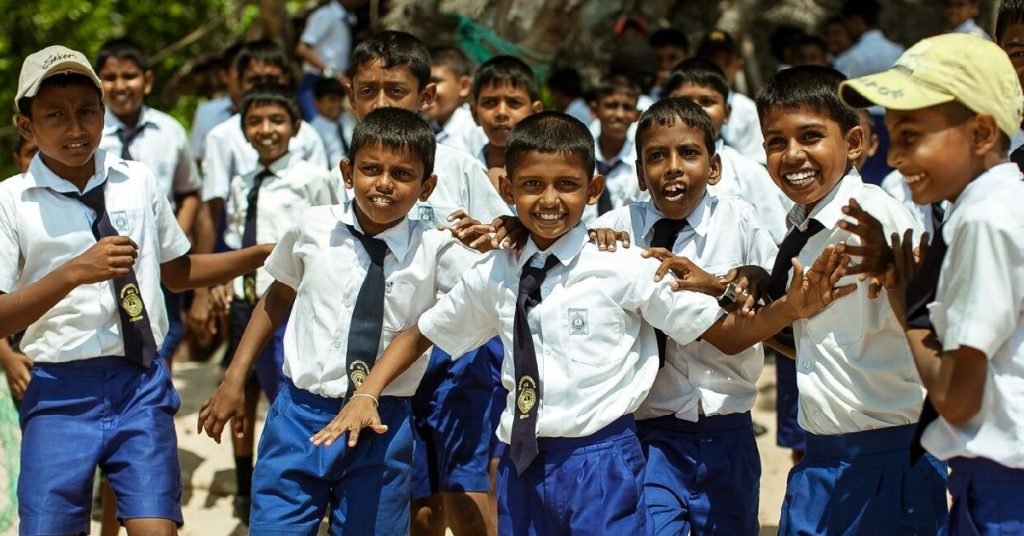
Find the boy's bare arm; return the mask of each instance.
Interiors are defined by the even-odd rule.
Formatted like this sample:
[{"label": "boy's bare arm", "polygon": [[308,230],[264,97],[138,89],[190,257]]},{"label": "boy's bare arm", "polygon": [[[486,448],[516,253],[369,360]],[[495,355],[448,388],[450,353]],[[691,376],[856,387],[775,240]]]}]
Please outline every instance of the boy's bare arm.
[{"label": "boy's bare arm", "polygon": [[10,389],[13,398],[19,401],[23,398],[25,391],[30,380],[30,371],[33,364],[32,360],[25,355],[13,349],[9,341],[5,338],[0,338],[0,366],[3,367]]},{"label": "boy's bare arm", "polygon": [[963,426],[980,411],[986,379],[988,362],[984,353],[976,349],[962,346],[955,350],[943,352],[940,344],[931,329],[907,329],[906,334],[919,375],[930,399],[937,412],[953,426]]},{"label": "boy's bare arm", "polygon": [[186,235],[191,235],[201,204],[200,198],[198,192],[181,195],[176,199],[178,208],[176,216],[179,226]]},{"label": "boy's bare arm", "polygon": [[225,253],[184,255],[161,265],[161,275],[164,283],[171,291],[178,292],[199,287],[204,287],[225,282],[261,267],[273,248],[273,244],[264,244]]},{"label": "boy's bare arm", "polygon": [[9,294],[0,293],[0,337],[6,337],[23,330],[40,318],[76,287],[84,284],[97,283],[130,273],[138,254],[138,246],[127,236],[112,236],[103,238],[81,255],[70,260],[39,280]]},{"label": "boy's bare arm", "polygon": [[197,434],[204,431],[219,444],[223,429],[229,418],[232,422],[234,435],[242,437],[245,428],[244,411],[244,391],[246,379],[252,364],[283,320],[295,299],[296,291],[287,285],[274,281],[264,297],[257,303],[222,382],[211,398],[203,403],[198,415]]},{"label": "boy's bare arm", "polygon": [[342,435],[349,433],[348,446],[353,447],[357,444],[359,433],[363,428],[369,427],[378,434],[387,432],[387,426],[382,424],[377,409],[377,404],[384,389],[415,362],[417,358],[429,349],[434,344],[421,333],[417,325],[401,333],[395,337],[377,360],[362,384],[344,406],[339,414],[325,427],[310,439],[316,446],[329,446]]}]

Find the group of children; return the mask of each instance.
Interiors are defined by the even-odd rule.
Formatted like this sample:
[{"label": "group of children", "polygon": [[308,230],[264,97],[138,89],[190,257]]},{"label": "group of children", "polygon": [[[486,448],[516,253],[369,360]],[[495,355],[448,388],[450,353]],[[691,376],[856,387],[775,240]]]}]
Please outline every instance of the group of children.
[{"label": "group of children", "polygon": [[[638,112],[642,90],[618,72],[602,78],[590,107],[592,126],[561,112],[544,112],[532,69],[517,57],[497,56],[472,71],[458,49],[434,49],[402,31],[377,32],[352,49],[346,86],[330,76],[311,85],[322,120],[303,122],[284,53],[270,41],[246,43],[227,67],[239,90],[229,118],[209,130],[199,160],[178,124],[142,104],[154,81],[141,52],[127,41],[105,45],[93,68],[81,53],[54,45],[24,59],[15,103],[25,148],[37,147],[24,172],[0,183],[0,337],[23,331],[17,351],[0,347],[9,380],[21,399],[22,451],[19,504],[22,534],[88,533],[94,471],[101,468],[128,534],[172,534],[184,522],[173,416],[179,404],[165,360],[174,292],[198,287],[192,308],[225,310],[229,317],[224,380],[199,411],[198,429],[218,441],[229,424],[235,451],[240,509],[254,534],[312,534],[326,517],[333,534],[533,534],[757,534],[761,467],[750,414],[767,346],[794,366],[803,456],[789,474],[779,529],[781,534],[1018,534],[1024,532],[1018,493],[1024,488],[1021,295],[1021,218],[1011,204],[1022,173],[1008,158],[1024,117],[1024,97],[1011,51],[1024,24],[1024,3],[1002,5],[994,43],[975,36],[949,34],[923,40],[883,72],[849,80],[828,66],[782,69],[761,88],[756,101],[765,167],[731,147],[722,131],[731,113],[728,75],[710,59],[683,60],[660,79],[661,99]],[[903,175],[913,206],[934,208],[929,235],[910,205],[863,181],[857,170],[872,147],[871,123],[858,109],[881,105],[891,140],[887,161]],[[253,464],[254,407],[261,389],[272,402]],[[340,90],[352,108],[347,125]]]}]

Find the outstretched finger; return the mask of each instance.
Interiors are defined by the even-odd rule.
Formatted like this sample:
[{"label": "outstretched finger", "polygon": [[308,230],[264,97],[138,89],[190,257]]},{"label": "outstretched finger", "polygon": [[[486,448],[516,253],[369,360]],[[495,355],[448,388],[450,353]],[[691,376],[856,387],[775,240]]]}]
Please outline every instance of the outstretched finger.
[{"label": "outstretched finger", "polygon": [[621,241],[623,248],[627,248],[627,249],[631,246],[631,242],[630,233],[626,231],[622,231],[618,233],[618,237],[619,241]]},{"label": "outstretched finger", "polygon": [[798,285],[798,286],[802,287],[804,278],[804,268],[798,257],[793,257],[791,260],[791,264],[793,269],[793,273],[791,279],[790,286]]},{"label": "outstretched finger", "polygon": [[659,282],[664,278],[672,267],[673,259],[670,257],[662,260],[661,264],[656,271],[654,277],[654,281]]},{"label": "outstretched finger", "polygon": [[666,259],[674,256],[671,252],[664,248],[660,247],[656,247],[645,249],[640,255],[645,258],[653,258],[662,261]]},{"label": "outstretched finger", "polygon": [[245,418],[244,414],[237,415],[232,418],[232,427],[235,438],[240,439],[244,437],[245,433],[246,418]]}]

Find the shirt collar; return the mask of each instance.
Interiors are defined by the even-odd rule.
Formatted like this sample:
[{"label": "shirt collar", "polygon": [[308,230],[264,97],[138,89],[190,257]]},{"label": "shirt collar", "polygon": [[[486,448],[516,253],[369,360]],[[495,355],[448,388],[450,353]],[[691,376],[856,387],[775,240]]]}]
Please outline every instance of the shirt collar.
[{"label": "shirt collar", "polygon": [[973,18],[969,18],[959,25],[953,30],[953,33],[972,33],[977,26]]},{"label": "shirt collar", "polygon": [[[294,160],[289,150],[287,151],[281,156],[265,168],[279,178],[283,178],[285,173],[291,166]],[[261,163],[259,164],[256,173],[257,173],[264,168]]]},{"label": "shirt collar", "polygon": [[80,192],[73,183],[61,177],[46,166],[41,156],[34,157],[26,174],[28,179],[35,187],[46,188],[62,194],[67,193],[79,194],[87,192],[104,183],[113,170],[126,176],[127,168],[127,163],[104,150],[98,149],[94,154],[94,162],[95,170],[93,175],[88,181],[84,190]]},{"label": "shirt collar", "polygon": [[[372,237],[384,241],[391,253],[397,258],[399,262],[403,262],[410,251],[414,222],[405,217],[398,224]],[[363,232],[355,213],[355,201],[350,201],[342,205],[335,205],[330,208],[337,219],[344,225],[350,225],[362,234]]]},{"label": "shirt collar", "polygon": [[561,237],[545,251],[541,252],[531,237],[518,255],[516,268],[520,271],[534,255],[539,253],[545,258],[550,255],[555,255],[563,266],[568,266],[578,255],[585,244],[590,241],[586,226],[581,222]]},{"label": "shirt collar", "polygon": [[[705,195],[686,218],[687,226],[693,230],[698,236],[705,236],[709,228],[709,221],[711,212],[709,208],[713,198],[713,194],[705,190]],[[643,236],[648,236],[657,222],[665,217],[655,205],[652,201],[647,201],[647,206],[643,214],[642,227]]]},{"label": "shirt collar", "polygon": [[[104,134],[115,134],[121,129],[129,129],[120,118],[118,118],[108,107],[105,113],[105,123]],[[143,105],[140,111],[138,122],[136,126],[138,128],[158,127],[158,124],[149,117],[147,113],[148,107]]]},{"label": "shirt collar", "polygon": [[630,158],[635,159],[635,147],[634,142],[628,135],[624,141],[623,146],[619,152],[611,159],[604,158],[599,148],[599,136],[595,136],[594,139],[596,149],[595,156],[597,161],[603,163],[608,163],[621,162],[627,165],[631,162]]},{"label": "shirt collar", "polygon": [[995,166],[986,171],[970,182],[966,186],[957,199],[947,210],[947,216],[942,228],[943,238],[947,244],[951,243],[955,229],[964,212],[963,207],[979,202],[993,195],[998,195],[1006,190],[1006,186],[1013,183],[1019,183],[1023,178],[1020,170],[1015,163],[1004,163]]},{"label": "shirt collar", "polygon": [[787,216],[788,224],[805,232],[810,219],[817,220],[824,228],[829,229],[834,227],[842,217],[842,208],[846,205],[848,200],[863,184],[861,177],[855,168],[851,167],[850,171],[839,181],[833,189],[820,200],[809,213],[805,205],[796,204]]}]

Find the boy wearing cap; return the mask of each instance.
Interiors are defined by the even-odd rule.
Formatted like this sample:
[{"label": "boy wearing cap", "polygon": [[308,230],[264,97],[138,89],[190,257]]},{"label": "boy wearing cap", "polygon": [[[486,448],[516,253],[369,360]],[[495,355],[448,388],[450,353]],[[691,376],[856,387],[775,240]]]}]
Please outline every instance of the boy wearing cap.
[{"label": "boy wearing cap", "polygon": [[856,106],[880,105],[886,109],[886,123],[894,135],[888,158],[906,179],[915,202],[922,205],[948,200],[952,205],[928,248],[921,240],[921,261],[914,258],[915,236],[885,237],[874,218],[853,203],[845,210],[859,222],[847,226],[863,237],[863,272],[886,279],[889,302],[899,318],[928,395],[914,440],[935,456],[948,462],[951,472],[948,483],[953,502],[948,525],[950,534],[1020,534],[1024,527],[1020,498],[1024,487],[1024,413],[1024,314],[1024,218],[1018,205],[1024,194],[1020,170],[1007,159],[1007,149],[1024,116],[1022,91],[1011,62],[997,45],[973,35],[947,34],[921,41],[899,58],[893,70],[844,82],[841,90],[844,100]]},{"label": "boy wearing cap", "polygon": [[257,268],[270,252],[270,246],[258,246],[221,255],[187,255],[190,245],[176,221],[167,199],[147,167],[98,149],[104,124],[101,82],[82,53],[54,45],[24,59],[16,99],[19,133],[39,146],[39,153],[25,173],[0,182],[0,337],[25,329],[21,350],[35,362],[20,411],[23,436],[18,498],[21,534],[76,534],[88,532],[93,471],[100,466],[117,496],[117,517],[125,523],[129,534],[173,534],[182,521],[180,499],[182,489],[173,419],[179,405],[166,364],[156,354],[168,327],[159,282],[176,291],[222,282]]}]

